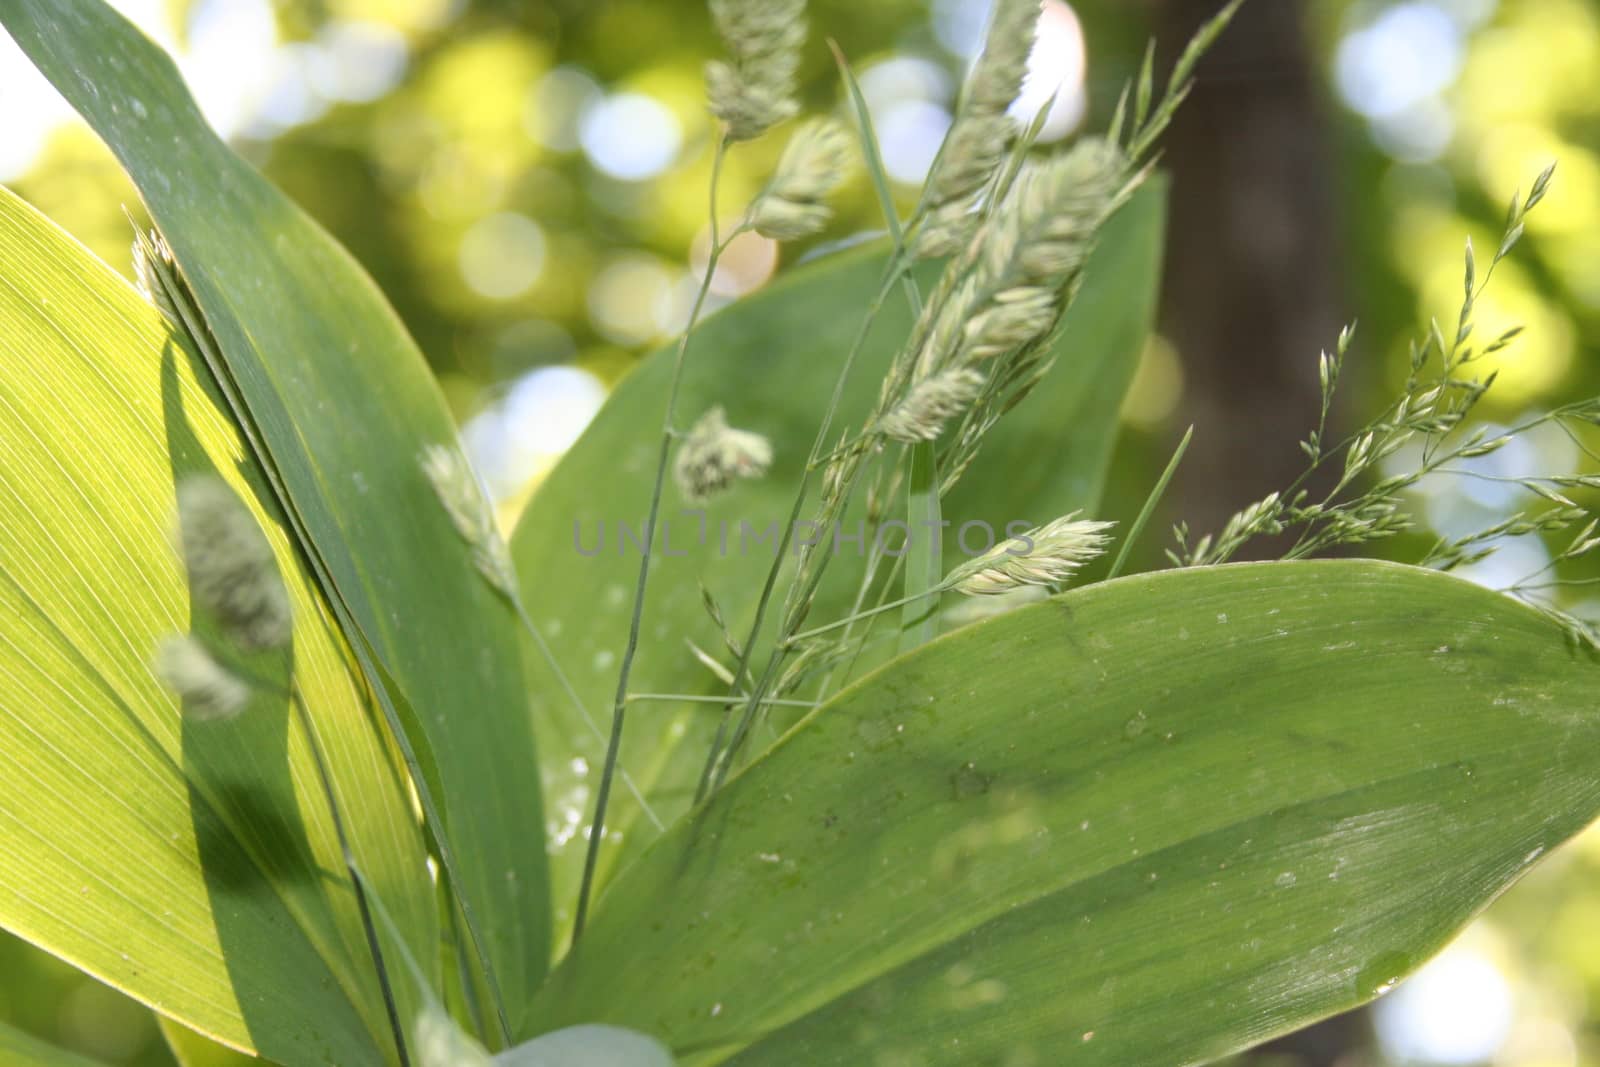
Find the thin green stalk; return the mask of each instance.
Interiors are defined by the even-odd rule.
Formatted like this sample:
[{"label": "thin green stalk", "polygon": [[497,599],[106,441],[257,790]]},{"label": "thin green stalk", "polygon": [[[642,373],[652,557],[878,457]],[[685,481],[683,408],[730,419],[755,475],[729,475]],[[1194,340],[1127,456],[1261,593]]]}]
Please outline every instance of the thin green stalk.
[{"label": "thin green stalk", "polygon": [[459,881],[455,872],[459,870],[449,835],[428,790],[421,766],[401,729],[398,713],[385,687],[387,674],[377,663],[363,636],[348,616],[342,616],[342,625],[353,627],[347,631],[361,639],[351,642],[351,647],[390,725],[393,737],[400,746],[424,813],[424,828],[436,851],[455,905],[459,909],[479,971],[494,1010],[502,1044],[510,1045],[512,1033],[499,980],[468,895],[456,891]]},{"label": "thin green stalk", "polygon": [[[863,93],[841,49],[834,40],[828,39],[828,45],[832,52],[846,88],[856,122],[864,160],[893,246],[893,254],[897,260],[905,256],[905,231],[898,216],[870,111]],[[901,278],[914,316],[921,314],[921,295],[914,279],[906,272]]]},{"label": "thin green stalk", "polygon": [[1558,417],[1552,419],[1573,444],[1588,458],[1595,462],[1600,463],[1600,455],[1578,436],[1575,430],[1565,422],[1563,418]]},{"label": "thin green stalk", "polygon": [[[761,699],[776,676],[789,642],[794,635],[793,629],[780,629],[775,647],[759,684],[752,689],[734,732],[727,745],[712,781],[712,788],[719,788],[732,768],[734,758],[747,737],[759,711]],[[814,596],[821,583],[824,568],[818,566],[801,585],[799,579],[789,592],[789,603],[805,604]],[[851,498],[861,476],[861,468],[857,467],[835,490],[840,500],[839,508],[841,514]],[[788,529],[793,528],[803,501],[804,481],[801,494],[797,496]],[[768,585],[769,589],[780,565],[783,548],[781,545],[779,556],[769,574]],[[823,436],[819,434],[814,450],[819,451]],[[718,754],[714,748],[710,760],[716,761]],[[859,344],[852,348],[852,362]],[[736,683],[743,679],[736,672]],[[841,376],[839,384],[841,388],[844,380]]]},{"label": "thin green stalk", "polygon": [[[1563,589],[1568,587],[1585,586],[1600,584],[1600,577],[1576,579],[1563,579],[1537,583],[1532,583],[1525,579],[1519,581],[1509,586],[1501,587],[1500,592],[1513,593],[1528,591],[1539,591],[1553,589]],[[1530,578],[1538,575],[1529,575]]]},{"label": "thin green stalk", "polygon": [[942,561],[942,541],[943,525],[936,445],[932,442],[921,442],[911,448],[911,474],[908,480],[907,517],[910,534],[904,592],[905,610],[900,638],[900,652],[907,652],[931,640],[935,631],[934,612],[917,610],[916,602],[931,593],[939,591],[943,576]]},{"label": "thin green stalk", "polygon": [[854,74],[837,42],[830,38],[827,43],[834,57],[851,103],[863,150],[863,157],[897,254],[904,248],[903,230],[897,214],[867,102]]},{"label": "thin green stalk", "polygon": [[410,1059],[404,1030],[363,884],[357,872],[355,858],[349,842],[329,771],[314,724],[300,694],[298,685],[291,682],[290,691],[291,702],[301,719],[308,745],[328,807],[338,846],[350,877],[364,932],[373,961],[401,1067],[409,1067]]},{"label": "thin green stalk", "polygon": [[732,767],[735,756],[742,745],[759,712],[762,697],[776,679],[778,670],[786,651],[785,642],[788,636],[780,633],[777,645],[768,659],[757,686],[752,689],[751,694],[745,701],[739,720],[712,777],[712,789],[720,789]]},{"label": "thin green stalk", "polygon": [[1151,518],[1181,462],[1192,439],[1194,428],[1192,424],[1183,436],[1168,464],[1152,489],[1138,515],[1130,527],[1105,580],[1113,580],[1120,575],[1134,544]]},{"label": "thin green stalk", "polygon": [[[469,964],[457,907],[445,907],[445,911],[449,924],[450,939],[446,947],[456,963],[456,978],[459,983],[463,1009],[481,1037],[490,1033],[490,1025],[476,987],[475,977]],[[454,899],[453,888],[448,884],[448,871],[440,870],[440,876],[447,902]],[[401,951],[414,974],[420,973],[416,963],[412,960],[402,944]],[[381,902],[375,902],[380,909],[381,918]]]},{"label": "thin green stalk", "polygon": [[[793,530],[803,508],[812,472],[820,456],[843,396],[845,387],[872,325],[901,273],[909,266],[899,255],[891,257],[877,292],[846,355],[800,480],[788,520],[781,531],[773,562],[766,577],[749,633],[743,645],[730,690],[739,692],[749,668],[753,650],[759,636]],[[697,786],[694,803],[699,804],[706,796],[721,754],[722,745],[733,707],[742,697],[729,700],[728,708],[719,723]]]},{"label": "thin green stalk", "polygon": [[[724,696],[685,694],[655,693],[630,693],[627,699],[631,702],[678,702],[724,704],[728,703],[728,697]],[[762,702],[769,705],[801,707],[815,707],[817,702],[805,700],[768,698]]]},{"label": "thin green stalk", "polygon": [[[867,614],[866,627],[856,641],[840,682],[841,687],[848,685],[855,675],[855,671],[862,654],[874,641],[872,634],[880,616],[875,612]],[[904,563],[904,556],[896,558],[887,578],[878,593],[878,607],[885,602]],[[851,631],[847,626],[844,640],[851,641]],[[819,701],[824,698],[819,693]]]},{"label": "thin green stalk", "polygon": [[[533,624],[520,597],[513,597],[512,602],[516,613],[523,627],[532,639],[569,699],[597,740],[605,742],[606,736],[592,717],[577,691],[542,635]],[[626,770],[622,768],[619,772],[624,783],[644,814],[659,832],[665,829],[664,824],[656,814]]]},{"label": "thin green stalk", "polygon": [[[878,569],[885,555],[881,548],[881,540],[876,537],[863,572],[863,576],[850,609],[851,621],[847,624],[842,640],[847,643],[851,641],[854,622],[865,617],[875,621],[876,613],[863,613],[863,605],[874,583]],[[819,705],[827,699],[837,670],[836,666],[830,668],[823,678],[815,696]],[[888,579],[879,591],[877,607],[882,607],[903,560],[903,554],[897,557]],[[855,645],[849,662],[845,666],[845,680],[847,684],[865,642]]]},{"label": "thin green stalk", "polygon": [[[812,629],[794,634],[787,639],[786,646],[791,647],[800,642],[850,625],[856,621],[898,608],[902,608],[913,605],[930,597],[941,595],[947,588],[940,584],[932,588],[891,601]],[[765,703],[781,703],[770,699]],[[798,702],[808,704],[812,702]]]},{"label": "thin green stalk", "polygon": [[406,965],[418,987],[428,999],[438,1003],[438,995],[432,988],[423,969],[407,947],[395,921],[382,902],[381,898],[369,884],[365,876],[357,867],[351,866],[351,874],[357,885],[365,891],[370,899],[376,916],[385,926],[399,948],[402,963]]},{"label": "thin green stalk", "polygon": [[725,131],[718,138],[714,152],[710,182],[711,251],[689,318],[678,344],[664,416],[658,459],[644,533],[644,545],[634,597],[627,641],[620,666],[618,684],[613,705],[612,725],[590,830],[583,873],[574,918],[572,942],[575,946],[585,925],[604,828],[611,783],[616,771],[625,719],[628,688],[633,660],[637,651],[658,518],[672,445],[675,437],[675,414],[690,337],[701,313],[724,246],[718,237],[717,208],[718,181],[728,143]]}]

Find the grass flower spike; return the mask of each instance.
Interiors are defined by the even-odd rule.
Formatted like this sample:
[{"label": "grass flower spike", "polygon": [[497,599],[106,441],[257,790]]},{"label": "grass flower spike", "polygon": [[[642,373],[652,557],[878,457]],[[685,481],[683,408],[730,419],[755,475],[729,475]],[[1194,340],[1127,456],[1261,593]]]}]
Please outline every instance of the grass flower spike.
[{"label": "grass flower spike", "polygon": [[251,693],[249,686],[217,662],[200,642],[190,636],[169,636],[158,647],[153,667],[158,678],[181,699],[185,716],[197,721],[227,720],[237,716],[248,703]]},{"label": "grass flower spike", "polygon": [[729,52],[731,59],[710,62],[705,70],[710,111],[725,124],[729,141],[751,140],[799,112],[796,85],[800,49],[805,39],[804,0],[710,0],[711,16]]},{"label": "grass flower spike", "polygon": [[831,117],[807,121],[792,136],[779,162],[773,178],[750,207],[749,225],[761,235],[780,241],[794,240],[818,233],[827,223],[832,213],[826,202],[846,176],[852,148],[850,135],[842,123]]},{"label": "grass flower spike", "polygon": [[929,303],[919,329],[918,378],[950,366],[993,357],[1028,345],[1048,335],[1066,306],[1101,225],[1120,203],[1128,188],[1126,157],[1112,144],[1088,139],[1065,153],[1025,168],[1009,194],[967,252],[976,260],[967,276],[943,301]]},{"label": "grass flower spike", "polygon": [[891,439],[907,443],[937,440],[947,420],[965,411],[984,389],[985,379],[978,371],[966,368],[955,368],[926,379],[915,386],[905,398],[879,422],[879,430]]},{"label": "grass flower spike", "polygon": [[1103,222],[1120,203],[1120,193],[1126,181],[1126,157],[1110,143],[1092,139],[1081,142],[1071,150],[1023,172],[1009,202],[997,211],[993,231],[983,246],[977,270],[980,293],[987,299],[966,326],[964,345],[978,357],[1036,338],[1047,317],[1064,302],[1062,289],[1076,278],[1093,247],[1094,238]]},{"label": "grass flower spike", "polygon": [[132,246],[132,260],[136,286],[141,294],[156,307],[175,325],[181,325],[183,321],[162,280],[161,273],[175,274],[175,265],[170,248],[158,231],[152,230],[147,234],[138,232]]},{"label": "grass flower spike", "polygon": [[674,477],[683,495],[692,502],[701,502],[726,490],[738,479],[760,477],[769,467],[772,456],[770,443],[761,435],[728,427],[722,407],[718,406],[708,410],[689,432],[681,445],[674,468]]},{"label": "grass flower spike", "polygon": [[230,639],[244,649],[257,650],[278,647],[288,642],[293,624],[288,597],[271,548],[255,518],[231,488],[214,476],[188,476],[177,485],[180,549],[187,568],[193,600],[214,616]]},{"label": "grass flower spike", "polygon": [[998,0],[983,50],[967,81],[962,100],[925,187],[920,211],[922,221],[912,248],[917,257],[937,257],[955,252],[969,239],[977,221],[973,212],[983,191],[998,170],[1019,127],[1007,112],[1021,90],[1040,12],[1039,0]]},{"label": "grass flower spike", "polygon": [[1003,543],[954,569],[946,578],[946,586],[969,597],[1003,594],[1027,586],[1052,586],[1064,583],[1084,564],[1102,555],[1109,540],[1107,532],[1114,523],[1075,519],[1075,512]]},{"label": "grass flower spike", "polygon": [[466,459],[456,447],[433,445],[425,449],[420,459],[422,469],[461,537],[470,547],[474,564],[484,578],[497,590],[508,597],[516,598],[516,586],[514,570],[506,544],[500,534],[488,500]]}]

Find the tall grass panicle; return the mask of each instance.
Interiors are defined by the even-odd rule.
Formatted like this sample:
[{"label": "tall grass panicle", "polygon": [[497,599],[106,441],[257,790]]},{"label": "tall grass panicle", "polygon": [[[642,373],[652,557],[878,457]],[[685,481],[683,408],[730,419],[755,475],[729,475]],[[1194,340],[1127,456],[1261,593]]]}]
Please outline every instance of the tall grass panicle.
[{"label": "tall grass panicle", "polygon": [[[1021,137],[1007,114],[1020,88],[1039,7],[1030,0],[999,4],[987,41],[912,222],[910,244],[893,255],[880,289],[842,366],[780,544],[780,558],[789,547],[789,534],[809,503],[810,474],[818,473],[822,489],[807,520],[812,529],[833,530],[866,478],[868,511],[878,519],[893,484],[925,485],[908,500],[907,521],[938,516],[938,498],[955,485],[993,424],[1025,396],[1049,369],[1049,342],[1076,290],[1083,266],[1105,221],[1138,187],[1148,170],[1144,158],[1193,79],[1195,64],[1237,8],[1237,1],[1205,25],[1186,50],[1159,105],[1155,103],[1148,60],[1131,120],[1124,109],[1105,139],[1090,138],[1036,163],[1025,158],[1032,139]],[[778,586],[779,560],[770,569],[731,684],[729,707],[742,707],[730,737],[720,722],[703,770],[697,798],[725,779],[798,644],[831,555],[817,538],[794,545],[798,560],[783,596],[780,620],[764,666],[753,671],[755,644]],[[907,282],[916,322],[884,380],[877,403],[859,433],[823,454],[839,399],[871,322],[917,256],[935,251],[953,253],[926,300]],[[908,578],[906,602],[948,590],[930,571],[938,566],[937,549],[921,547],[916,584]],[[866,567],[851,618],[880,614],[901,559],[881,586],[879,607],[860,611],[877,571],[877,547]],[[949,422],[961,422],[952,444],[938,448]],[[941,208],[937,221],[929,217],[930,204]],[[869,141],[867,159],[879,156]],[[921,471],[912,477],[913,456]]]},{"label": "tall grass panicle", "polygon": [[805,0],[710,0],[711,17],[728,51],[729,59],[711,61],[706,68],[707,93],[711,112],[724,123],[729,142],[752,140],[799,112],[796,83],[801,48],[806,38]]},{"label": "tall grass panicle", "polygon": [[[1568,613],[1553,598],[1572,587],[1557,575],[1558,567],[1590,556],[1600,548],[1600,519],[1569,496],[1574,490],[1600,490],[1600,476],[1559,472],[1509,475],[1483,472],[1472,464],[1540,428],[1553,425],[1592,459],[1600,459],[1580,440],[1580,430],[1600,424],[1600,401],[1585,400],[1563,405],[1497,431],[1482,426],[1464,432],[1468,417],[1495,385],[1496,373],[1472,374],[1475,364],[1512,346],[1522,329],[1515,326],[1479,344],[1474,312],[1497,267],[1519,243],[1528,214],[1544,199],[1554,175],[1554,165],[1538,175],[1527,196],[1514,195],[1497,249],[1481,277],[1472,241],[1466,243],[1462,284],[1463,299],[1451,332],[1434,319],[1425,336],[1410,343],[1410,372],[1403,392],[1377,417],[1331,446],[1325,442],[1327,420],[1354,334],[1353,327],[1343,330],[1333,351],[1318,357],[1321,409],[1317,426],[1301,444],[1309,466],[1292,484],[1235,512],[1219,532],[1191,541],[1187,524],[1177,524],[1169,558],[1180,567],[1225,563],[1259,537],[1293,537],[1280,558],[1293,559],[1388,538],[1419,526],[1409,494],[1427,479],[1483,479],[1520,490],[1525,502],[1510,514],[1468,533],[1436,537],[1418,565],[1449,571],[1484,561],[1510,538],[1563,536],[1565,540],[1543,567],[1501,589],[1557,619],[1574,641],[1600,649],[1600,632],[1593,622]],[[1333,488],[1314,495],[1306,484],[1321,471]]]},{"label": "tall grass panicle", "polygon": [[1040,13],[1040,0],[997,0],[985,44],[965,84],[951,126],[927,178],[913,225],[910,250],[916,258],[944,257],[963,247],[977,225],[976,206],[1006,157],[1007,151],[1020,129],[1008,113],[1022,87]]},{"label": "tall grass panicle", "polygon": [[419,465],[461,538],[469,547],[475,568],[492,587],[508,598],[516,599],[517,585],[514,568],[507,546],[500,532],[490,503],[475,473],[460,450],[456,446],[430,445],[419,458]]},{"label": "tall grass panicle", "polygon": [[595,801],[573,926],[574,942],[583,935],[606,821],[612,780],[617,776],[634,660],[637,653],[661,502],[674,444],[681,443],[679,482],[691,498],[714,491],[737,477],[754,475],[770,462],[770,448],[757,436],[727,429],[720,416],[685,435],[676,427],[677,405],[690,343],[721,257],[731,240],[760,223],[771,233],[796,237],[813,233],[827,222],[824,200],[837,187],[844,171],[844,148],[838,135],[826,124],[810,124],[797,132],[764,195],[730,234],[720,233],[718,193],[721,172],[729,146],[755,137],[799,112],[795,79],[806,34],[804,0],[709,0],[710,11],[732,59],[707,65],[709,108],[723,123],[714,147],[708,193],[711,248],[684,332],[680,335],[664,407],[661,439],[644,528],[644,543],[612,708],[611,728]]},{"label": "tall grass panicle", "polygon": [[792,135],[768,184],[749,207],[747,225],[760,235],[780,241],[791,241],[814,235],[826,227],[833,213],[828,201],[846,177],[851,159],[852,139],[842,123],[832,117],[818,117],[803,123]]}]

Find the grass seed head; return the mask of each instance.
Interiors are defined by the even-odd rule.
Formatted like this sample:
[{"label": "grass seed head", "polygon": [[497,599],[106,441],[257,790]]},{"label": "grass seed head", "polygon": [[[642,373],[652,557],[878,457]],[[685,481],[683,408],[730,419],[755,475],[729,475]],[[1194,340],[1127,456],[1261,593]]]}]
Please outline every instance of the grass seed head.
[{"label": "grass seed head", "polygon": [[214,616],[228,637],[244,649],[257,650],[279,647],[290,641],[292,616],[289,599],[272,550],[256,519],[232,489],[214,475],[184,477],[176,489],[179,521],[178,542],[186,566],[193,600]]},{"label": "grass seed head", "polygon": [[718,406],[708,410],[688,433],[680,446],[674,467],[675,480],[685,498],[692,502],[702,502],[730,488],[738,479],[761,477],[771,464],[772,452],[768,439],[756,433],[734,429],[728,426],[722,407]]},{"label": "grass seed head", "polygon": [[1078,519],[1072,513],[1005,542],[954,569],[947,577],[946,585],[967,596],[997,595],[1028,586],[1051,586],[1063,584],[1083,565],[1103,554],[1109,541],[1108,531],[1114,523]]},{"label": "grass seed head", "polygon": [[919,382],[900,403],[881,420],[879,428],[888,438],[907,443],[936,440],[941,434],[947,420],[966,411],[983,390],[986,380],[980,373],[969,368],[953,368]]},{"label": "grass seed head", "polygon": [[506,544],[501,536],[490,504],[479,481],[463,454],[453,446],[431,445],[426,448],[419,459],[420,466],[460,536],[470,548],[474,565],[489,584],[507,597],[515,598],[517,587],[514,570]]},{"label": "grass seed head", "polygon": [[169,247],[158,231],[152,230],[147,233],[137,231],[132,247],[132,259],[136,286],[140,293],[175,325],[180,325],[182,321],[162,277],[176,273],[175,262]]},{"label": "grass seed head", "polygon": [[803,124],[791,138],[767,187],[750,207],[750,224],[759,234],[782,242],[812,235],[824,228],[832,215],[826,201],[843,181],[849,168],[852,146],[850,135],[842,123],[832,118],[818,118]]},{"label": "grass seed head", "polygon": [[725,124],[727,136],[732,141],[750,140],[799,113],[796,86],[800,50],[806,35],[804,0],[709,0],[713,20],[729,52],[731,59],[714,61],[706,69],[708,99],[711,112]]},{"label": "grass seed head", "polygon": [[167,638],[158,647],[153,666],[160,681],[180,698],[185,716],[196,721],[226,720],[237,716],[247,706],[251,693],[249,686],[217,662],[200,642],[191,637],[174,635]]}]

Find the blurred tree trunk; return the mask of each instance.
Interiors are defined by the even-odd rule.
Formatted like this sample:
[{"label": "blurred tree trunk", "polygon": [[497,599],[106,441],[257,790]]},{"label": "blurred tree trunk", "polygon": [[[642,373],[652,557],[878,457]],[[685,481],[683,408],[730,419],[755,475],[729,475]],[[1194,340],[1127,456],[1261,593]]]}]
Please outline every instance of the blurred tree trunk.
[{"label": "blurred tree trunk", "polygon": [[[1182,355],[1187,380],[1182,421],[1196,424],[1196,437],[1174,488],[1175,510],[1197,534],[1217,529],[1237,508],[1294,480],[1306,464],[1297,443],[1314,427],[1320,402],[1315,356],[1333,343],[1340,325],[1339,260],[1331,154],[1318,77],[1305,35],[1305,0],[1257,0],[1247,4],[1200,68],[1197,85],[1167,138],[1164,164],[1175,175],[1161,327]],[[1261,1053],[1305,1067],[1330,1067],[1364,1043],[1365,1021],[1349,1013],[1266,1046]],[[1155,29],[1169,62],[1221,0],[1155,0]],[[1272,554],[1271,545],[1258,545],[1258,554]]]},{"label": "blurred tree trunk", "polygon": [[[1340,324],[1334,178],[1317,72],[1305,38],[1304,0],[1257,0],[1247,4],[1200,68],[1197,85],[1167,138],[1164,164],[1175,176],[1161,329],[1180,351],[1187,377],[1182,420],[1196,424],[1196,437],[1175,488],[1174,510],[1197,533],[1215,529],[1240,506],[1288,483],[1305,467],[1297,442],[1314,426],[1319,405],[1316,354],[1332,344]],[[1154,28],[1170,63],[1179,47],[1220,7],[1220,0],[1154,0]]]}]

